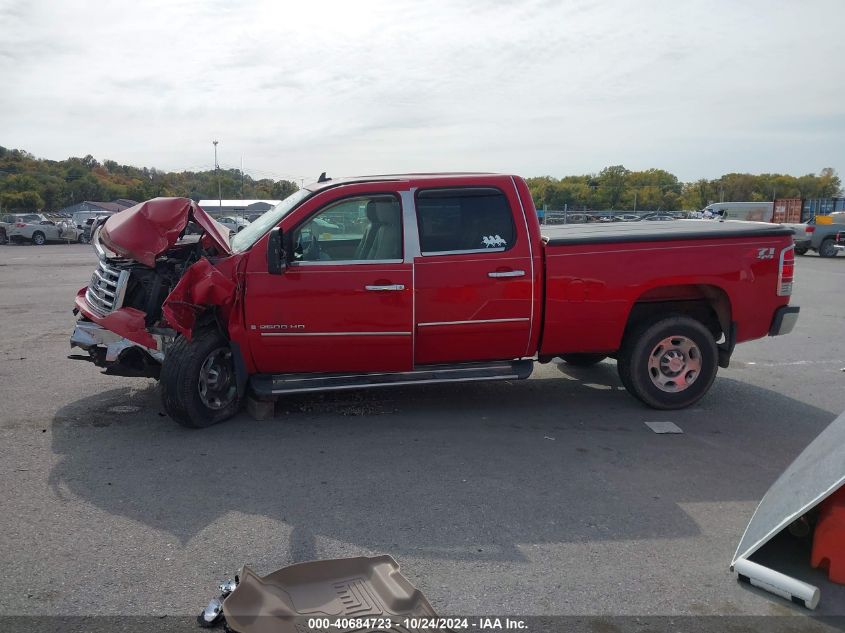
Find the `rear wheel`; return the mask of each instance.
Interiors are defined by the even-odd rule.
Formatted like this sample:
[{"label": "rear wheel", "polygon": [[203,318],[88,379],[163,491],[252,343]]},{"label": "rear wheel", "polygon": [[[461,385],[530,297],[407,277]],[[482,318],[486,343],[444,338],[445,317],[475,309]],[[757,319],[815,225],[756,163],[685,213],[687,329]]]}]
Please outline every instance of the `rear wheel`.
[{"label": "rear wheel", "polygon": [[689,317],[677,315],[650,322],[634,330],[626,337],[617,359],[617,366],[621,381],[629,392],[648,406],[658,409],[679,409],[693,404],[706,394],[715,379],[718,367],[718,350],[712,333],[700,322]]},{"label": "rear wheel", "polygon": [[821,243],[818,250],[818,253],[820,257],[828,258],[837,256],[838,250],[837,248],[836,250],[833,238],[825,238]]},{"label": "rear wheel", "polygon": [[565,354],[560,356],[567,364],[575,366],[584,367],[595,365],[605,359],[607,356],[603,354],[577,353],[570,354]]},{"label": "rear wheel", "polygon": [[242,403],[238,394],[232,352],[227,340],[214,329],[208,329],[199,332],[189,341],[183,337],[177,340],[168,352],[161,370],[160,382],[162,404],[169,416],[182,426],[193,428],[207,427],[230,418],[238,412]]},{"label": "rear wheel", "polygon": [[33,233],[31,240],[34,245],[40,246],[46,244],[46,238],[43,232],[37,231]]},{"label": "rear wheel", "polygon": [[809,249],[807,246],[796,246],[794,250],[795,253],[800,256],[806,255]]}]

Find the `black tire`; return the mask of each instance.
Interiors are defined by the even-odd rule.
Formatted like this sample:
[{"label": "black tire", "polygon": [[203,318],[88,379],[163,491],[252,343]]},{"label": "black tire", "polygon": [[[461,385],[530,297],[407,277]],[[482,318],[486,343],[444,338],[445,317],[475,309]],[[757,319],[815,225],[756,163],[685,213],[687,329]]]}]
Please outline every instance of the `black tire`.
[{"label": "black tire", "polygon": [[838,253],[838,249],[835,248],[834,242],[833,238],[825,238],[821,243],[818,249],[818,253],[820,257],[827,258],[835,257]]},{"label": "black tire", "polygon": [[[235,415],[241,408],[242,400],[237,394],[235,374],[231,356],[232,352],[227,340],[215,329],[205,329],[196,333],[190,341],[181,336],[168,350],[160,375],[160,388],[162,405],[168,415],[180,425],[190,428],[203,428],[223,421]],[[201,383],[201,377],[204,373],[204,365],[209,361],[220,377],[218,390],[209,390],[208,381]],[[206,396],[201,395],[202,383],[206,386]],[[215,396],[219,391],[220,397]]]},{"label": "black tire", "polygon": [[809,249],[809,247],[805,246],[796,246],[794,250],[795,254],[802,256],[806,255]]},{"label": "black tire", "polygon": [[85,238],[84,233],[80,233],[77,238],[77,243],[81,244],[85,244],[86,242]]},{"label": "black tire", "polygon": [[40,231],[35,231],[32,236],[31,240],[34,245],[41,246],[46,243],[46,237],[44,233]]},{"label": "black tire", "polygon": [[565,354],[560,356],[567,364],[579,367],[586,367],[594,365],[608,357],[604,354],[590,353],[574,353],[570,354]]},{"label": "black tire", "polygon": [[[635,328],[626,336],[617,358],[618,373],[623,384],[631,394],[650,407],[663,410],[678,409],[692,405],[707,393],[715,378],[718,368],[718,349],[712,333],[701,322],[686,316],[674,315],[654,321],[647,322]],[[683,365],[673,372],[670,364],[674,359],[669,356],[680,356],[678,363]],[[677,381],[683,374],[690,382],[684,387],[678,388]],[[657,347],[666,340],[670,341],[662,350]],[[688,367],[697,362],[697,372]],[[649,366],[651,360],[660,367]],[[662,388],[657,384],[666,381]],[[686,345],[691,347],[684,351]]]}]

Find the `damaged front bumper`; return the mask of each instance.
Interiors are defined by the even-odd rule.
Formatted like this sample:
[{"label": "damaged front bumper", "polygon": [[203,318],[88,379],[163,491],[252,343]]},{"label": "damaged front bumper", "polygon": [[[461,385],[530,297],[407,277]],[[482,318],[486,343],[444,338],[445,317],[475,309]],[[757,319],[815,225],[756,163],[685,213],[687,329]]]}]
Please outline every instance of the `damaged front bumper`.
[{"label": "damaged front bumper", "polygon": [[160,334],[152,334],[155,348],[144,346],[121,336],[91,321],[79,320],[76,325],[70,339],[71,348],[77,347],[88,352],[88,356],[71,354],[70,358],[92,362],[97,366],[105,368],[109,374],[128,376],[148,376],[157,378],[165,355],[165,350],[172,337]]}]

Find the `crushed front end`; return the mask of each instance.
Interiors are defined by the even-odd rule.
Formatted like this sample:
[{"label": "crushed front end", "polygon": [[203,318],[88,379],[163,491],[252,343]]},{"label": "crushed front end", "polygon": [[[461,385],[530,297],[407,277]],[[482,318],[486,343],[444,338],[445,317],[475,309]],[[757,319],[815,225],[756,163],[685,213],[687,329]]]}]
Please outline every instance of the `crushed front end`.
[{"label": "crushed front end", "polygon": [[[181,329],[166,321],[164,305],[167,299],[191,266],[207,258],[229,255],[225,228],[219,225],[191,200],[177,198],[159,198],[141,204],[113,216],[94,230],[91,240],[99,260],[89,283],[77,293],[74,311],[79,317],[70,340],[71,348],[79,348],[85,352],[70,357],[92,362],[113,375],[158,377],[166,352]],[[198,227],[200,235],[185,235],[189,223]]]}]

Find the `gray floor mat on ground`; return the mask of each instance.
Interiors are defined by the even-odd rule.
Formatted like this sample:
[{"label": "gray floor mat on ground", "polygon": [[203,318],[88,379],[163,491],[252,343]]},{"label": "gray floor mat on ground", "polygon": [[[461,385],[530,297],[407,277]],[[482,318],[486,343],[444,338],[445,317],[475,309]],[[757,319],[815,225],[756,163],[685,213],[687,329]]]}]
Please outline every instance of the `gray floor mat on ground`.
[{"label": "gray floor mat on ground", "polygon": [[[245,566],[242,571],[237,588],[224,600],[223,611],[228,627],[238,633],[303,633],[320,628],[307,626],[308,620],[317,618],[344,619],[390,618],[393,624],[389,630],[402,631],[401,621],[406,617],[436,617],[435,612],[425,597],[400,573],[399,566],[393,558],[385,555],[371,558],[363,557],[302,563],[283,568],[261,578]],[[337,628],[332,624],[330,630],[339,631],[348,627]],[[349,630],[361,629],[350,625]]]}]

